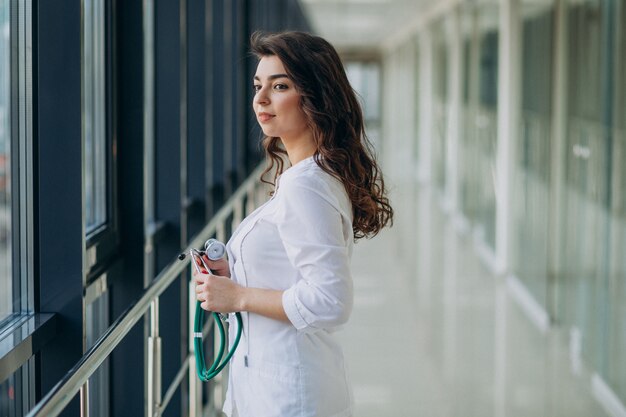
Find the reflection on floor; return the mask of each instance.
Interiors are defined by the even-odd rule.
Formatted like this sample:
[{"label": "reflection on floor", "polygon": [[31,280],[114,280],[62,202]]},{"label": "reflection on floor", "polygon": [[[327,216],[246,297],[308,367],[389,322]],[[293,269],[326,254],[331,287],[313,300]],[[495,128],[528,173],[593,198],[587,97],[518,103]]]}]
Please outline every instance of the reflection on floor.
[{"label": "reflection on floor", "polygon": [[437,203],[428,191],[417,192],[415,186],[396,189],[392,197],[397,214],[395,226],[372,240],[359,242],[355,247],[353,270],[355,285],[355,305],[351,320],[339,336],[343,342],[352,380],[356,405],[355,417],[408,416],[446,417],[508,417],[607,416],[592,395],[588,376],[574,374],[563,330],[556,329],[543,333],[530,321],[512,297],[503,280],[492,275],[481,263],[470,238],[464,237],[446,219]]}]

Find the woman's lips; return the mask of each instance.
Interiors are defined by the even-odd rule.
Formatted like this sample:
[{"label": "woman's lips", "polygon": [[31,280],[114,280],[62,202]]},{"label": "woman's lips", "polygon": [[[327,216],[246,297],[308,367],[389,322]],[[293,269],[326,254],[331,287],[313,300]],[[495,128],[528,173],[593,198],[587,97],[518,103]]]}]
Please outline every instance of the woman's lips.
[{"label": "woman's lips", "polygon": [[268,121],[274,117],[275,117],[274,115],[267,113],[260,113],[259,112],[258,117],[259,122],[263,123]]}]

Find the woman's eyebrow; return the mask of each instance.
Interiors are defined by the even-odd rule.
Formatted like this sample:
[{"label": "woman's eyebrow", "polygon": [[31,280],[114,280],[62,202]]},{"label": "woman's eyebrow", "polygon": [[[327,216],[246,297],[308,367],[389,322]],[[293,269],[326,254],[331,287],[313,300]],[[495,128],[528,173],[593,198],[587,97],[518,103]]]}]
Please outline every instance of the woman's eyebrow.
[{"label": "woman's eyebrow", "polygon": [[[271,81],[280,78],[288,78],[290,77],[286,74],[275,74],[267,77],[268,80]],[[261,81],[259,76],[255,75],[254,77],[254,81],[255,80]]]}]

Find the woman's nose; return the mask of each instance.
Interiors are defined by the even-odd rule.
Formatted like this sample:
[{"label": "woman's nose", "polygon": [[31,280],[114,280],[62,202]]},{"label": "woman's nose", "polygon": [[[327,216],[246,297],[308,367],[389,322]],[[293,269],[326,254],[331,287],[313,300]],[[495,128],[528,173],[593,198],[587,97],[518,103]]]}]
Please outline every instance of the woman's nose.
[{"label": "woman's nose", "polygon": [[269,103],[269,97],[266,92],[266,90],[262,88],[258,91],[254,97],[254,102],[260,104],[265,104]]}]

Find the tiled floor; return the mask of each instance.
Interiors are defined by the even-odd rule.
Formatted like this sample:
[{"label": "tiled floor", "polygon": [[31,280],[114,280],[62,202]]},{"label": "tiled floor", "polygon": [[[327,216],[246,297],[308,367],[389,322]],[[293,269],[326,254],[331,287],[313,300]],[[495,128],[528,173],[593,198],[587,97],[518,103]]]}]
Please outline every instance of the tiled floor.
[{"label": "tiled floor", "polygon": [[502,279],[494,277],[481,263],[471,239],[461,234],[446,219],[437,203],[438,198],[412,186],[396,189],[392,195],[396,214],[396,224],[372,240],[359,242],[355,247],[353,270],[355,285],[355,305],[351,320],[341,334],[354,388],[357,417],[416,416],[439,417],[508,417],[607,416],[592,394],[588,374],[584,369],[579,376],[573,372],[564,330],[556,328],[543,333],[530,321],[511,295],[511,291]]}]

